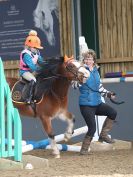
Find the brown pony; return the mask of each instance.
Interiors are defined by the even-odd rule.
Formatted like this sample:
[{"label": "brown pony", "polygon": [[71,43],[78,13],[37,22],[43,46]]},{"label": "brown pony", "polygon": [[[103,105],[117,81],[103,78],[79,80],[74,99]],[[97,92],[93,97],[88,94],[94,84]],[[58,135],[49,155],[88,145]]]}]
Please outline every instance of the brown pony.
[{"label": "brown pony", "polygon": [[[47,73],[45,73],[46,68],[45,63],[41,73],[37,76],[37,80],[41,79],[41,84],[40,88],[44,88],[43,86],[47,85],[47,92],[43,93],[44,94],[40,102],[38,102],[35,106],[35,111],[31,105],[24,104],[14,103],[14,106],[18,108],[20,114],[23,115],[30,117],[35,117],[35,115],[41,119],[44,128],[50,140],[51,147],[56,158],[60,158],[60,152],[58,148],[54,139],[54,135],[51,123],[51,120],[57,117],[66,121],[67,121],[68,125],[67,129],[65,133],[65,139],[67,140],[71,138],[73,132],[74,122],[74,116],[72,113],[68,112],[68,90],[72,80],[79,81],[80,83],[84,83],[89,76],[89,72],[77,61],[75,61],[70,58],[65,57],[65,59],[60,57],[53,60],[49,60],[50,66],[54,65],[54,69],[49,67],[48,67],[50,72],[49,73],[47,77],[43,76]],[[11,88],[12,88],[14,84],[17,80],[14,78],[7,78],[7,82],[8,82]],[[38,92],[39,94],[39,89]]]}]

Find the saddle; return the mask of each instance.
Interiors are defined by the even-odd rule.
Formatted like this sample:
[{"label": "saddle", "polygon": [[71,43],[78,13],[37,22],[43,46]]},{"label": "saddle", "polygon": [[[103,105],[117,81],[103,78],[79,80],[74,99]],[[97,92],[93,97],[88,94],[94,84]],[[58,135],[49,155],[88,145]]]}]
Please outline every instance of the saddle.
[{"label": "saddle", "polygon": [[[29,83],[31,83],[23,78],[19,78],[21,79],[17,81],[14,85],[11,92],[12,97],[12,101],[16,103],[25,104],[26,104],[26,99],[28,96],[30,87],[29,84]],[[36,104],[40,103],[42,99],[44,93],[43,91],[39,91],[39,88],[37,83],[36,85],[33,92],[33,102],[36,102]]]}]

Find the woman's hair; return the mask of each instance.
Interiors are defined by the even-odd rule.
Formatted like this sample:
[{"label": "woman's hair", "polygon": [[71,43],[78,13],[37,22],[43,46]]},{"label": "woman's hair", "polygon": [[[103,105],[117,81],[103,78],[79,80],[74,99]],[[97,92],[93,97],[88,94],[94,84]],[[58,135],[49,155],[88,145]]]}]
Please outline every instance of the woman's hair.
[{"label": "woman's hair", "polygon": [[97,55],[96,57],[96,52],[92,49],[88,49],[86,52],[82,53],[83,60],[82,58],[81,63],[84,64],[84,60],[88,55],[92,55],[94,62],[94,67],[95,65],[98,69],[99,67],[100,66],[96,63]]},{"label": "woman's hair", "polygon": [[90,49],[89,49],[81,55],[83,56],[83,62],[84,60],[88,55],[92,55],[93,58],[95,63],[96,63],[96,54],[94,50]]}]

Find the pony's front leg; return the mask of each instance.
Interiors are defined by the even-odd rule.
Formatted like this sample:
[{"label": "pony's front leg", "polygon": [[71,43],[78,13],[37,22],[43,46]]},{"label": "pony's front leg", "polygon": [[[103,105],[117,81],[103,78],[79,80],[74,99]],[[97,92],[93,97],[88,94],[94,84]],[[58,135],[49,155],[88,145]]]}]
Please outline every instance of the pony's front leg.
[{"label": "pony's front leg", "polygon": [[70,139],[71,139],[72,135],[74,130],[72,129],[74,129],[75,117],[72,113],[68,112],[66,112],[62,114],[58,117],[61,118],[63,120],[67,121],[68,126],[67,127],[66,131],[64,135],[64,140],[67,141]]},{"label": "pony's front leg", "polygon": [[54,137],[55,137],[53,132],[52,129],[51,121],[50,117],[48,117],[44,116],[46,117],[41,117],[41,118],[43,125],[44,128],[49,138],[50,143],[53,155],[55,155],[55,158],[60,158],[60,152],[55,141]]},{"label": "pony's front leg", "polygon": [[55,157],[56,158],[60,158],[60,152],[57,146],[56,142],[54,138],[54,134],[53,136],[49,135],[48,134],[49,138],[52,151],[53,149],[53,154]]}]

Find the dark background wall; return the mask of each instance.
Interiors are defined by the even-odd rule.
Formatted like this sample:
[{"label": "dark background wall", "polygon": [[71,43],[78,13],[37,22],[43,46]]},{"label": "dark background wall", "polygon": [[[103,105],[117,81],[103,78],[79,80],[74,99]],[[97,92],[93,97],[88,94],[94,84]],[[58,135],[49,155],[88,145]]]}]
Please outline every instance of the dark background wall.
[{"label": "dark background wall", "polygon": [[133,140],[133,105],[133,94],[132,96],[133,84],[131,83],[126,83],[122,82],[124,83],[116,83],[108,84],[104,84],[106,87],[107,88],[116,92],[117,93],[117,97],[119,101],[125,101],[125,103],[121,105],[115,105],[109,102],[109,104],[113,106],[117,111],[118,112],[117,119],[116,118],[117,122],[114,125],[113,129],[111,133],[112,136],[117,139],[126,140]]}]

